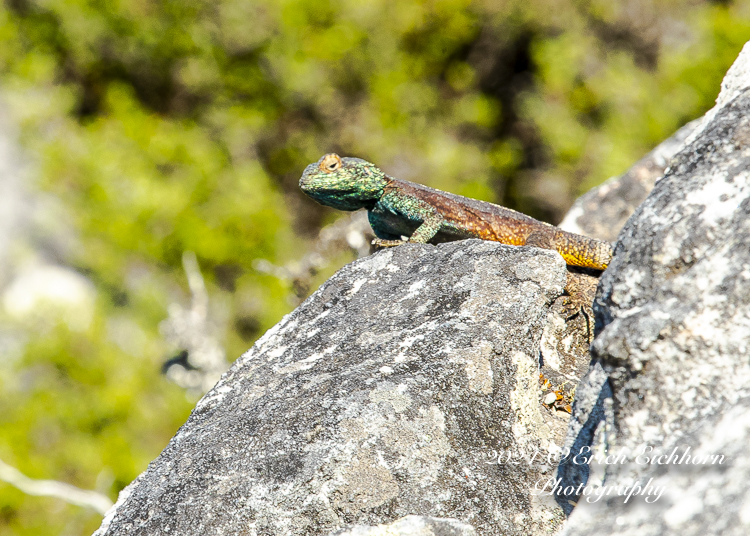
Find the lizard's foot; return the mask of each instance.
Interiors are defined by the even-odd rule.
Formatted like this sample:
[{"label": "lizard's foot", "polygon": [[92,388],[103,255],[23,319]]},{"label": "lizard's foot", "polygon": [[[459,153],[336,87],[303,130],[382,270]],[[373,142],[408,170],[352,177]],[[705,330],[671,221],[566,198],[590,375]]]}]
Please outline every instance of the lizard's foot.
[{"label": "lizard's foot", "polygon": [[372,240],[372,244],[379,248],[392,247],[398,246],[406,243],[408,241],[400,240],[389,240],[376,238]]},{"label": "lizard's foot", "polygon": [[589,344],[593,341],[591,326],[591,320],[593,316],[593,311],[590,304],[585,301],[581,301],[581,296],[572,295],[570,296],[565,296],[562,302],[562,313],[564,316],[566,322],[573,320],[579,315],[582,315],[586,325],[586,331]]},{"label": "lizard's foot", "polygon": [[565,295],[562,302],[563,308],[562,308],[566,321],[572,320],[581,313],[586,322],[586,326],[590,343],[592,338],[591,327],[591,320],[593,317],[592,305],[594,300],[598,278],[588,275],[585,269],[568,266],[567,279],[565,290]]},{"label": "lizard's foot", "polygon": [[566,320],[571,320],[581,313],[587,315],[586,309],[591,307],[582,296],[573,294],[574,295],[564,295],[561,301],[562,305],[562,312]]}]

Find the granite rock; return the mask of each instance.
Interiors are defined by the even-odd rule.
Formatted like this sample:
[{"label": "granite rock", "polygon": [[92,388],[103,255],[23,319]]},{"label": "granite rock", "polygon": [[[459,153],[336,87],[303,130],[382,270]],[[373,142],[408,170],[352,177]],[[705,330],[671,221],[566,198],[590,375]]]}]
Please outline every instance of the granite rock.
[{"label": "granite rock", "polygon": [[[750,43],[726,76],[717,104],[672,160],[669,169],[620,233],[613,262],[602,278],[595,303],[596,336],[591,367],[576,393],[577,399],[567,443],[577,453],[583,449],[609,456],[588,467],[569,462],[560,466],[561,487],[576,491],[557,496],[561,505],[578,502],[564,530],[565,535],[742,535],[750,533],[750,455],[746,452],[750,439],[750,363],[750,78]],[[599,498],[599,492],[609,489],[612,495]]]},{"label": "granite rock", "polygon": [[565,515],[552,498],[531,494],[536,484],[553,476],[555,463],[498,463],[499,452],[529,452],[553,450],[564,438],[568,414],[542,405],[539,385],[540,341],[552,315],[552,306],[562,297],[567,273],[563,259],[555,252],[472,240],[434,246],[410,244],[378,252],[344,267],[243,355],[199,404],[160,456],[123,492],[96,535],[196,534],[325,534],[354,525],[381,525],[409,515],[453,518],[485,535],[548,534],[560,527]]}]

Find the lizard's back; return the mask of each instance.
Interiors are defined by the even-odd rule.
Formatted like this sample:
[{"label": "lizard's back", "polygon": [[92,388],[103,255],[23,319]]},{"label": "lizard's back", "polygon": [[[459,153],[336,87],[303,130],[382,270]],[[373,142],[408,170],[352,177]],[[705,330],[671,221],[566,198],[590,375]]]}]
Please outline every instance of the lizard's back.
[{"label": "lizard's back", "polygon": [[[512,245],[531,245],[559,251],[568,264],[604,270],[611,259],[612,249],[608,243],[580,235],[567,232],[518,212],[495,204],[442,191],[419,184],[390,178],[390,182],[384,192],[384,198],[394,193],[397,199],[408,200],[416,199],[430,206],[441,215],[444,221],[432,242],[441,242],[469,238],[477,238]],[[407,216],[409,229],[404,228],[404,220],[396,217],[392,223],[401,229],[391,229],[392,234],[410,234],[421,222],[418,210],[411,215],[408,206],[399,211],[402,217]],[[387,217],[381,223],[388,225]]]},{"label": "lizard's back", "polygon": [[[469,238],[478,238],[513,245],[525,245],[529,235],[543,229],[552,232],[555,227],[513,210],[495,204],[450,193],[407,181],[392,179],[390,184],[385,188],[385,195],[397,189],[404,198],[416,198],[433,207],[445,219],[445,225],[441,229],[442,241]],[[415,219],[412,223],[416,225],[420,222]]]}]

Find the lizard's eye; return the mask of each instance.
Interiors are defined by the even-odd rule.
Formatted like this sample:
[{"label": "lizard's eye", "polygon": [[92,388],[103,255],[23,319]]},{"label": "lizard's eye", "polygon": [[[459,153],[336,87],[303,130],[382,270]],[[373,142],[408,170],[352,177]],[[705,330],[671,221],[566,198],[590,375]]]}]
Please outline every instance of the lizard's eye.
[{"label": "lizard's eye", "polygon": [[319,164],[319,168],[323,171],[331,173],[334,172],[340,168],[342,164],[342,159],[336,154],[332,153],[324,156],[321,160]]}]

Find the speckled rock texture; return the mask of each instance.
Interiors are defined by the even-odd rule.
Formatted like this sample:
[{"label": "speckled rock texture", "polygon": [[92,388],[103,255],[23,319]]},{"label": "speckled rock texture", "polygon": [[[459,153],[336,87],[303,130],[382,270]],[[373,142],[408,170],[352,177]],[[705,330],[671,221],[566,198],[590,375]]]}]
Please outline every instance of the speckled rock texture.
[{"label": "speckled rock texture", "polygon": [[472,526],[453,519],[418,516],[411,515],[405,517],[386,525],[380,525],[375,527],[358,525],[349,529],[344,529],[331,534],[331,536],[476,536],[477,533]]},{"label": "speckled rock texture", "polygon": [[[611,456],[592,465],[588,476],[589,494],[581,496],[565,527],[565,535],[750,535],[750,270],[750,43],[726,75],[717,104],[675,157],[665,175],[624,228],[617,243],[614,260],[602,278],[595,305],[597,329],[590,372],[579,387],[568,445],[593,446],[593,451]],[[574,487],[587,471],[571,462],[560,467],[561,485]],[[611,488],[612,494],[598,499],[593,484]]]},{"label": "speckled rock texture", "polygon": [[471,240],[437,246],[409,244],[377,253],[346,266],[246,352],[201,401],[164,451],[132,485],[125,489],[96,535],[226,535],[303,535],[326,534],[355,525],[383,525],[409,515],[454,518],[485,535],[549,535],[561,526],[565,516],[552,497],[531,494],[536,482],[553,477],[556,463],[497,463],[497,451],[544,451],[564,439],[568,415],[541,404],[539,380],[540,342],[555,304],[562,296],[567,274],[563,260],[556,252]]}]

